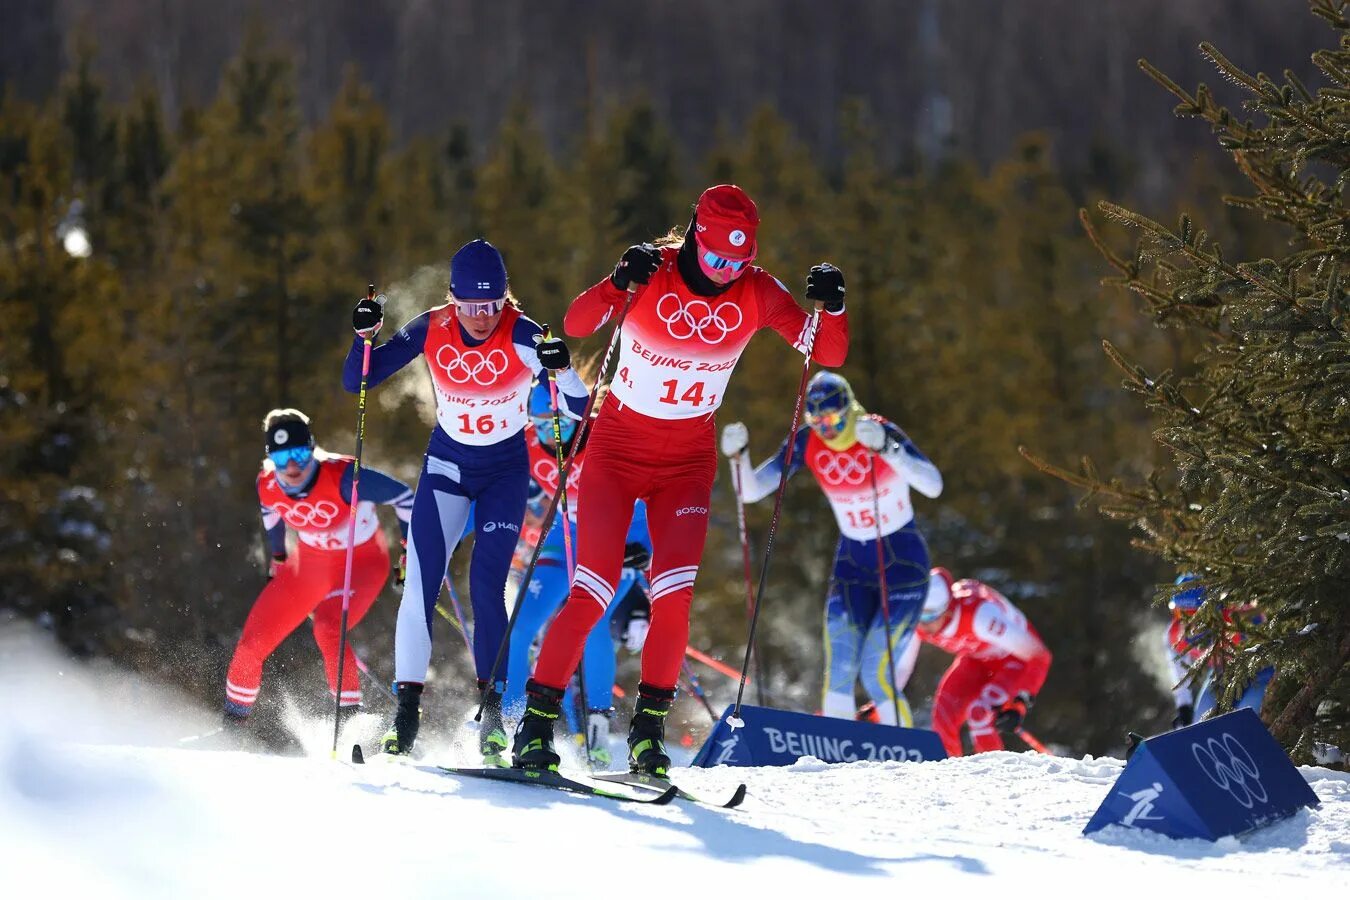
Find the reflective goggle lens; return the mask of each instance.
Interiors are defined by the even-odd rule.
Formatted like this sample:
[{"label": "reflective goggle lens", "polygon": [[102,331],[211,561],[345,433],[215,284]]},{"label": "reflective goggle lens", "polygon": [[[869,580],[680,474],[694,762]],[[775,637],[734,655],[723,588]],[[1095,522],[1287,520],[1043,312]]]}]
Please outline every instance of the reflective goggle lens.
[{"label": "reflective goggle lens", "polygon": [[722,257],[709,250],[704,250],[702,256],[704,263],[714,270],[729,269],[733,272],[738,272],[747,265],[751,261],[748,259],[734,260]]},{"label": "reflective goggle lens", "polygon": [[294,461],[301,467],[307,466],[313,456],[313,449],[308,446],[297,446],[268,452],[268,456],[277,468],[285,468],[289,462]]},{"label": "reflective goggle lens", "polygon": [[458,310],[471,317],[493,315],[501,311],[506,303],[506,297],[482,301],[454,299]]},{"label": "reflective goggle lens", "polygon": [[807,412],[807,423],[818,430],[832,432],[840,430],[846,425],[847,411],[834,411],[836,412],[813,413]]}]

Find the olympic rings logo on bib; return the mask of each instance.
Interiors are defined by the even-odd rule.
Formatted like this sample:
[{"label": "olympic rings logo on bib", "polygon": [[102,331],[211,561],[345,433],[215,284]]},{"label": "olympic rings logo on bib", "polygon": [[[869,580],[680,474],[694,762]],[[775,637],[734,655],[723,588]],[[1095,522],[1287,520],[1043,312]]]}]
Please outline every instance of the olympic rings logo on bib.
[{"label": "olympic rings logo on bib", "polygon": [[508,364],[506,353],[500,349],[495,349],[486,354],[476,350],[467,350],[462,353],[452,346],[447,344],[441,347],[436,355],[435,364],[442,369],[450,381],[457,384],[473,383],[482,386],[488,386],[507,370]]},{"label": "olympic rings logo on bib", "polygon": [[711,344],[719,343],[743,324],[743,313],[735,303],[726,300],[715,307],[705,300],[696,299],[683,303],[678,295],[672,292],[663,295],[657,302],[656,311],[658,318],[666,325],[668,332],[673,338],[684,340],[695,336],[704,343]]},{"label": "olympic rings logo on bib", "polygon": [[814,467],[821,479],[830,485],[861,485],[870,471],[870,464],[865,455],[836,454],[822,450],[814,458]]},{"label": "olympic rings logo on bib", "polygon": [[309,527],[324,529],[329,527],[340,513],[339,506],[329,501],[320,501],[315,504],[304,502],[294,504],[278,503],[272,507],[282,515],[289,524],[296,528]]}]

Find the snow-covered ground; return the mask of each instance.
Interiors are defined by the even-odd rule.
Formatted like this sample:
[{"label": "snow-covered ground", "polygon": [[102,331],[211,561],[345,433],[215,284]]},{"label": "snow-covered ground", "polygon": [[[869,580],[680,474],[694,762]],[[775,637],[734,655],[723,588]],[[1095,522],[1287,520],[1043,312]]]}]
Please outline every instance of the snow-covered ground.
[{"label": "snow-covered ground", "polygon": [[284,758],[131,744],[165,743],[165,723],[142,716],[154,703],[110,711],[86,676],[65,667],[56,684],[39,685],[32,665],[18,673],[0,646],[0,896],[132,898],[297,897],[684,897],[731,893],[747,896],[913,897],[932,890],[959,898],[980,891],[1003,896],[1254,896],[1345,897],[1350,889],[1350,775],[1314,768],[1302,769],[1322,806],[1240,839],[1178,841],[1113,827],[1089,839],[1080,833],[1124,764],[1114,759],[1070,760],[1032,754],[999,753],[933,763],[859,763],[834,767],[806,759],[787,769],[679,770],[688,786],[720,792],[744,779],[751,790],[743,808],[728,812],[678,802],[657,809],[569,795],[541,788],[463,780],[396,764],[353,766],[326,758]]}]

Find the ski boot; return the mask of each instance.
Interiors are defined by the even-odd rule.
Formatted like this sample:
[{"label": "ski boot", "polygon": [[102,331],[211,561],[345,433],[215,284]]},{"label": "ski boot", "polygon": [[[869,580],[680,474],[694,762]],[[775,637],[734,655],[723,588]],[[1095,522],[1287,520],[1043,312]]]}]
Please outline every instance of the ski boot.
[{"label": "ski boot", "polygon": [[420,699],[424,685],[413,682],[398,682],[396,686],[398,703],[393,725],[380,741],[380,749],[382,753],[395,756],[405,756],[411,753],[420,725]]},{"label": "ski boot", "polygon": [[489,690],[487,681],[479,680],[478,685],[479,694],[482,699],[482,711],[479,726],[479,748],[484,767],[494,767],[503,768],[509,765],[504,756],[508,746],[508,740],[502,714],[502,695],[499,685],[493,685]]},{"label": "ski boot", "polygon": [[664,725],[676,694],[674,689],[662,689],[640,682],[634,717],[631,721],[628,739],[630,771],[667,779],[671,762],[664,744]]},{"label": "ski boot", "polygon": [[560,758],[554,749],[554,724],[561,714],[561,702],[565,691],[543,685],[531,679],[526,684],[527,708],[516,729],[512,750],[512,766],[516,768],[557,771]]},{"label": "ski boot", "polygon": [[588,714],[586,743],[589,743],[588,756],[588,764],[592,771],[607,771],[612,765],[613,761],[609,746],[611,709],[591,709]]}]

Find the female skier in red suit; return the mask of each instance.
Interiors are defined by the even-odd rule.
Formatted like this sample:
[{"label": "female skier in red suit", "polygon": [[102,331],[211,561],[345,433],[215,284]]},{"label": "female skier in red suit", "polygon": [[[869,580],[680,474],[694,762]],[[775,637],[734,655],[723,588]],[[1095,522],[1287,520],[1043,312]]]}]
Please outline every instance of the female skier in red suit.
[{"label": "female skier in red suit", "polygon": [[845,359],[849,340],[842,273],[826,263],[811,269],[805,297],[824,305],[818,321],[799,307],[783,284],[752,262],[756,255],[757,207],[740,187],[720,184],[704,191],[682,240],[674,233],[658,247],[648,244],[629,247],[612,274],[574,299],[563,322],[568,336],[590,336],[631,302],[623,323],[616,374],[590,434],[579,492],[577,563],[568,599],[546,636],[527,693],[527,708],[512,743],[515,767],[554,769],[559,759],[553,748],[553,728],[564,688],[577,666],[588,633],[612,601],[622,568],[626,535],[636,499],[646,500],[653,549],[650,573],[651,624],[642,657],[639,691],[628,740],[630,769],[664,777],[670,763],[664,747],[664,719],[673,701],[687,639],[693,586],[706,537],[711,490],[717,465],[714,416],[738,359],[755,332],[766,326],[824,366],[839,366]]}]

